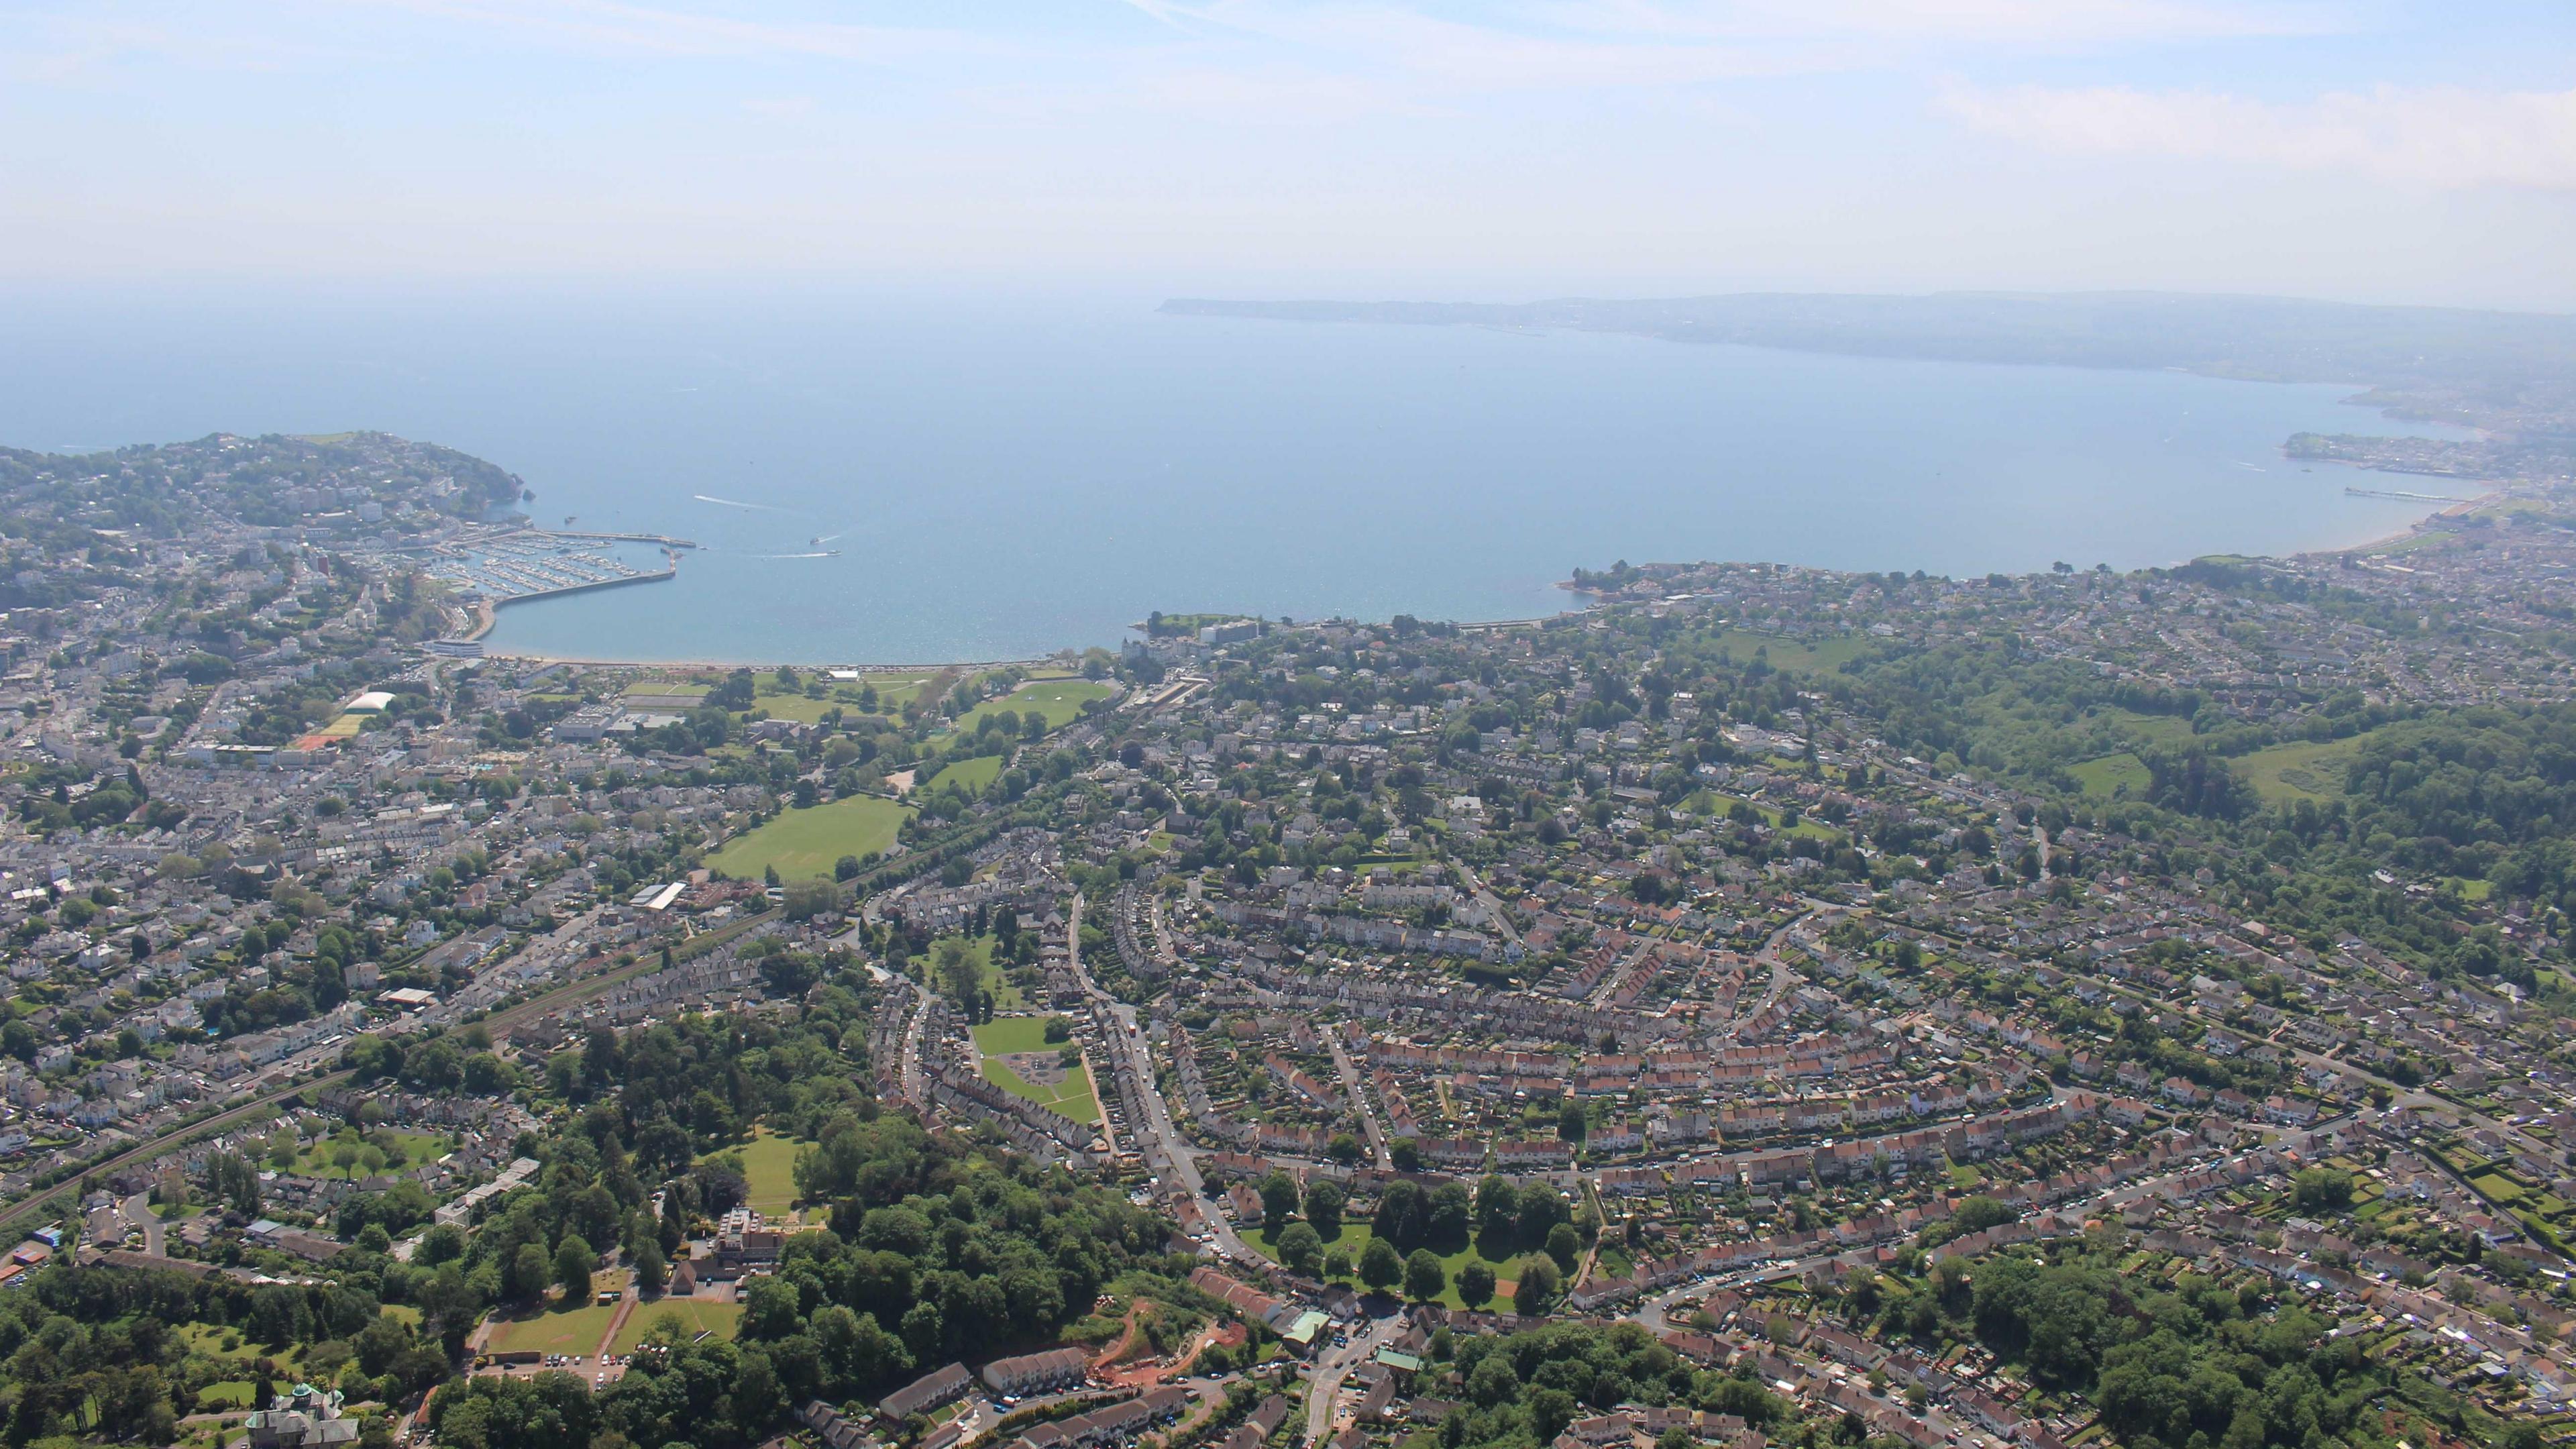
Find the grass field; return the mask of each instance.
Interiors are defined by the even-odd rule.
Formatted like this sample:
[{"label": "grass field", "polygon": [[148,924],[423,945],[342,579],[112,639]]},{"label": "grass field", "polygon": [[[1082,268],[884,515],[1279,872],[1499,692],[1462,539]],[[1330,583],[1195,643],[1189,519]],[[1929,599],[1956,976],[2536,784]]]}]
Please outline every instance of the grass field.
[{"label": "grass field", "polygon": [[762,1128],[755,1129],[753,1141],[733,1151],[741,1158],[747,1185],[747,1205],[767,1216],[784,1216],[796,1198],[792,1163],[805,1144]]},{"label": "grass field", "polygon": [[1004,761],[1002,756],[979,756],[947,765],[915,789],[926,791],[953,783],[971,793],[979,793],[991,785],[1001,772]]},{"label": "grass field", "polygon": [[898,827],[910,808],[873,796],[855,796],[805,809],[787,809],[765,825],[730,842],[706,863],[736,879],[757,880],[773,865],[784,880],[830,875],[839,857],[885,851],[893,847]]},{"label": "grass field", "polygon": [[615,1306],[589,1305],[563,1312],[550,1311],[500,1324],[487,1342],[491,1350],[501,1352],[531,1351],[554,1354],[589,1354],[597,1350],[614,1316]]},{"label": "grass field", "polygon": [[1859,656],[1868,641],[1857,633],[1807,641],[1731,629],[1721,633],[1718,642],[1740,662],[1750,662],[1758,648],[1775,669],[1800,672],[1830,671]]},{"label": "grass field", "polygon": [[[404,1154],[405,1160],[389,1162],[384,1171],[399,1172],[409,1167],[433,1162],[451,1150],[448,1140],[438,1135],[397,1131],[390,1133]],[[353,1178],[367,1175],[368,1169],[362,1164],[355,1164],[344,1170],[335,1163],[332,1156],[332,1143],[327,1139],[299,1153],[295,1171],[307,1176]]]},{"label": "grass field", "polygon": [[1024,717],[1034,710],[1042,715],[1050,732],[1078,718],[1083,703],[1108,698],[1112,692],[1110,686],[1078,678],[1030,681],[1003,698],[983,702],[958,719],[958,729],[972,731],[982,717],[1008,709]]},{"label": "grass field", "polygon": [[2326,742],[2301,742],[2272,746],[2231,762],[2268,804],[2284,804],[2303,799],[2321,802],[2343,796],[2345,763],[2357,752],[2365,736]]},{"label": "grass field", "polygon": [[865,682],[876,690],[882,711],[893,711],[915,698],[936,677],[936,673],[901,673],[875,674],[865,675]]},{"label": "grass field", "polygon": [[687,696],[702,700],[711,690],[711,686],[698,682],[674,680],[648,680],[631,683],[622,693],[629,696],[663,696],[670,697]]},{"label": "grass field", "polygon": [[[1715,791],[1701,790],[1686,798],[1683,808],[1687,811],[1714,818],[1722,817],[1737,803],[1749,803],[1767,825],[1777,828],[1784,817],[1780,809],[1758,802],[1746,802],[1739,797]],[[1836,838],[1837,832],[1822,821],[1802,815],[1801,821],[1786,832],[1791,835],[1823,840]]]},{"label": "grass field", "polygon": [[[966,937],[946,937],[931,944],[930,968],[935,975],[939,949],[946,940],[961,940],[981,973],[983,988],[993,995],[994,1009],[998,1012],[1020,1011],[1026,1006],[1026,998],[1022,992],[991,959],[996,940],[989,935]],[[1024,1048],[1010,1047],[998,1050],[1020,1050]]]},{"label": "grass field", "polygon": [[975,1027],[973,1033],[979,1049],[987,1054],[1048,1051],[1061,1044],[1046,1043],[1044,1030],[1048,1017],[1042,1016],[1000,1017]]},{"label": "grass field", "polygon": [[856,705],[830,698],[812,699],[801,693],[770,692],[775,689],[774,684],[756,693],[755,706],[773,718],[808,724],[818,723],[827,711],[839,709],[846,715],[855,716],[861,713]]},{"label": "grass field", "polygon": [[[1459,1273],[1470,1262],[1482,1261],[1497,1274],[1498,1286],[1495,1299],[1485,1307],[1509,1312],[1511,1294],[1518,1275],[1518,1265],[1528,1255],[1509,1255],[1500,1259],[1488,1257],[1472,1242],[1465,1248],[1440,1256],[1447,1283],[1438,1301],[1454,1309],[1466,1306],[1457,1294],[1456,1280]],[[1345,1222],[1338,1236],[1325,1241],[1325,1252],[1344,1251],[1355,1266],[1373,1236],[1366,1222]],[[1267,1257],[1277,1261],[1276,1229],[1266,1226],[1245,1236],[1246,1240]]]},{"label": "grass field", "polygon": [[2119,795],[2124,786],[2128,797],[2143,798],[2152,784],[2152,774],[2142,760],[2134,753],[2124,751],[2079,763],[2068,768],[2069,772],[2077,779],[2086,795],[2102,798],[2112,798]]},{"label": "grass field", "polygon": [[667,1298],[638,1306],[618,1332],[608,1351],[619,1356],[632,1352],[659,1322],[672,1321],[679,1325],[684,1343],[702,1331],[710,1331],[720,1338],[731,1340],[739,1330],[743,1309],[740,1304],[710,1302],[681,1298]]},{"label": "grass field", "polygon": [[1002,1018],[972,1028],[985,1078],[1005,1091],[1049,1107],[1087,1126],[1101,1121],[1097,1101],[1085,1067],[1077,1064],[1059,1087],[1028,1082],[996,1058],[1006,1053],[1056,1050],[1044,1041],[1044,1017],[1014,1017]]},{"label": "grass field", "polygon": [[2190,720],[2175,716],[2151,714],[2115,707],[2094,711],[2087,718],[2097,724],[2107,726],[2133,744],[2179,748],[2187,744],[2194,737]]}]

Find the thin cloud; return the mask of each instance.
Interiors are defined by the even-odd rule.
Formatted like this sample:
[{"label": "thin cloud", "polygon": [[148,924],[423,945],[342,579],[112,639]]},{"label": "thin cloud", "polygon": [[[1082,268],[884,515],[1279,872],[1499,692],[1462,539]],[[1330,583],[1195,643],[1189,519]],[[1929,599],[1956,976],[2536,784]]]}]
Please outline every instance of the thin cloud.
[{"label": "thin cloud", "polygon": [[1989,89],[1952,84],[1940,96],[1941,109],[1980,131],[2064,155],[2160,157],[2355,174],[2375,180],[2452,188],[2501,187],[2553,192],[2576,191],[2576,92],[2484,92],[2451,87],[2328,93],[2303,103],[2281,104],[2210,92],[2151,92],[2121,87],[2062,89],[2034,86]]},{"label": "thin cloud", "polygon": [[1591,23],[1636,31],[1735,39],[1794,36],[1905,40],[1974,40],[2018,49],[2312,35],[2345,29],[2348,22],[2340,8],[2305,0],[2213,4],[2190,0],[1739,0],[1726,4],[1668,4],[1647,0],[1565,0],[1542,7],[1573,24]]},{"label": "thin cloud", "polygon": [[890,64],[943,55],[1033,51],[986,36],[935,27],[870,26],[842,22],[766,21],[616,0],[345,0],[349,7],[391,10],[513,32],[588,49],[698,58],[789,56]]}]

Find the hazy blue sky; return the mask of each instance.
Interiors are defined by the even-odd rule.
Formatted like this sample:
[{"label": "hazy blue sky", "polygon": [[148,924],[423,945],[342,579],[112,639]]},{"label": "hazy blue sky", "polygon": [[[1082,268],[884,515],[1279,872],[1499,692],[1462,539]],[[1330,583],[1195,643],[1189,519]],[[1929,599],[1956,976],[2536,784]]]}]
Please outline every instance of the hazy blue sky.
[{"label": "hazy blue sky", "polygon": [[183,285],[205,278],[677,277],[698,274],[1135,286],[1167,292],[1514,296],[1742,289],[2160,286],[2576,310],[2576,4],[2389,0],[1499,0],[1479,5],[1370,0],[964,0],[944,6],[817,0],[0,0],[0,282]]}]

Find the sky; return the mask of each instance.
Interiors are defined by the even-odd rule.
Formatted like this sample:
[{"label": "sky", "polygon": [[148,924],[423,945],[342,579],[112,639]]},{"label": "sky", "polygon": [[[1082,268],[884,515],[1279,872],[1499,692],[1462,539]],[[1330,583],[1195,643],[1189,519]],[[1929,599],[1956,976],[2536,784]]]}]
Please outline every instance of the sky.
[{"label": "sky", "polygon": [[2576,299],[2576,6],[2553,0],[1484,0],[951,0],[0,0],[0,285],[21,293],[262,285],[640,284],[740,278],[1036,289],[1110,286],[1186,295],[1514,299],[1729,291],[2164,288],[2571,312]]}]

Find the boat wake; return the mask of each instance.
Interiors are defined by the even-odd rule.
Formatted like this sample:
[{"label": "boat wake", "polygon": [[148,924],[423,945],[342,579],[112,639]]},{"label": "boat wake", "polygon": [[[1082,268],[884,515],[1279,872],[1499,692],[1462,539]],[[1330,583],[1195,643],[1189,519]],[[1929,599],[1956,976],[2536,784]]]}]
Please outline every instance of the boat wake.
[{"label": "boat wake", "polygon": [[715,505],[755,511],[783,511],[772,506],[724,498],[702,494],[694,494],[693,499]]}]

